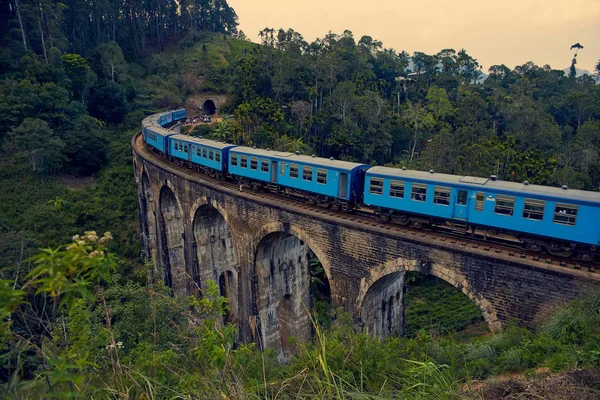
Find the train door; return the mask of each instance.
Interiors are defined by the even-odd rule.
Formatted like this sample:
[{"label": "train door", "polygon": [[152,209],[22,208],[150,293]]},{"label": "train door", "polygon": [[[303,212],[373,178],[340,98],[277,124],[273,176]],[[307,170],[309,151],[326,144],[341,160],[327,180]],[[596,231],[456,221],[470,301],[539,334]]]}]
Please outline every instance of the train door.
[{"label": "train door", "polygon": [[467,219],[468,209],[467,205],[468,201],[468,190],[458,190],[456,201],[454,207],[454,218],[459,219]]},{"label": "train door", "polygon": [[273,183],[277,183],[277,161],[272,160],[271,163],[271,167],[270,171],[271,175],[270,181]]},{"label": "train door", "polygon": [[191,163],[192,159],[192,155],[194,154],[195,148],[197,146],[191,145],[188,148],[186,145],[188,152],[188,159]]},{"label": "train door", "polygon": [[347,199],[348,174],[346,173],[341,172],[340,175],[338,197],[342,199]]}]

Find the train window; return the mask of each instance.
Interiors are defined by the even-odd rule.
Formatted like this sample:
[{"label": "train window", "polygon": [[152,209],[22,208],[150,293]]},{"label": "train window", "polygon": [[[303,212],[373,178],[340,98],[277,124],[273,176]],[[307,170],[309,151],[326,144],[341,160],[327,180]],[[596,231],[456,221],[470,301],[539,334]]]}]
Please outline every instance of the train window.
[{"label": "train window", "polygon": [[243,168],[247,168],[247,156],[241,156],[240,159],[240,167]]},{"label": "train window", "polygon": [[213,150],[209,150],[209,157],[207,157],[211,160],[214,160],[214,152]]},{"label": "train window", "polygon": [[458,194],[457,203],[459,205],[466,205],[467,203],[467,191],[465,190],[459,190]]},{"label": "train window", "polygon": [[545,201],[530,199],[525,199],[523,215],[523,218],[541,221],[543,218],[545,206]]},{"label": "train window", "polygon": [[427,185],[413,183],[412,186],[411,195],[411,199],[417,201],[421,202],[425,202],[426,201],[427,191]]},{"label": "train window", "polygon": [[184,152],[186,152],[187,154],[188,150],[188,145],[187,144],[188,143],[184,144]]},{"label": "train window", "polygon": [[231,157],[231,165],[233,166],[237,166],[238,164],[238,155],[236,154],[232,154]]},{"label": "train window", "polygon": [[312,176],[312,167],[304,166],[303,167],[303,180],[308,181],[312,181],[313,177]]},{"label": "train window", "polygon": [[400,198],[404,198],[404,190],[405,184],[403,181],[399,181],[391,180],[390,183],[390,195],[391,197]]},{"label": "train window", "polygon": [[578,207],[577,206],[559,203],[557,202],[554,215],[554,222],[559,224],[568,225],[575,225],[578,211]]},{"label": "train window", "polygon": [[269,160],[263,159],[261,159],[261,171],[264,172],[269,172]]},{"label": "train window", "polygon": [[448,206],[450,202],[450,192],[451,192],[450,188],[436,186],[434,189],[434,203],[440,205]]},{"label": "train window", "polygon": [[202,156],[203,158],[207,158],[207,150],[208,149],[204,148],[202,150]]},{"label": "train window", "polygon": [[285,164],[284,162],[280,162],[280,175],[283,176],[285,175]]},{"label": "train window", "polygon": [[258,168],[258,159],[255,157],[251,157],[250,160],[250,169],[253,170],[257,170]]},{"label": "train window", "polygon": [[293,178],[298,178],[299,174],[299,166],[296,164],[290,164],[290,177]]},{"label": "train window", "polygon": [[196,152],[197,152],[197,156],[200,157],[201,157],[201,148],[199,147],[197,147]]},{"label": "train window", "polygon": [[220,159],[221,153],[220,151],[215,151],[215,160],[216,162],[220,162],[221,158]]},{"label": "train window", "polygon": [[372,194],[378,195],[382,195],[383,191],[383,179],[377,178],[370,178],[370,185],[369,192]]},{"label": "train window", "polygon": [[327,170],[323,169],[317,169],[317,182],[321,184],[326,184],[327,182]]},{"label": "train window", "polygon": [[497,214],[512,216],[514,211],[515,197],[501,195],[497,195],[496,200],[495,208],[494,212]]},{"label": "train window", "polygon": [[478,192],[476,193],[476,197],[475,210],[478,211],[483,211],[484,207],[485,195],[483,192]]}]

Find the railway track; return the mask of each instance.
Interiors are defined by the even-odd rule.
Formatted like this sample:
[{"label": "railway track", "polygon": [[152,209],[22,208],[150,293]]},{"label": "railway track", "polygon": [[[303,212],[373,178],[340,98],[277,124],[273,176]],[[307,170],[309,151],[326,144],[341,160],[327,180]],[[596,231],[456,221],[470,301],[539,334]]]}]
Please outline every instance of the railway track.
[{"label": "railway track", "polygon": [[166,168],[183,174],[219,190],[226,190],[230,194],[260,201],[276,207],[302,213],[309,213],[320,219],[333,220],[341,224],[365,230],[377,231],[386,236],[399,237],[406,241],[444,248],[449,248],[464,253],[475,254],[527,265],[533,267],[577,276],[589,279],[600,280],[600,263],[563,258],[543,253],[532,252],[516,245],[519,243],[500,238],[487,238],[485,241],[482,235],[472,237],[467,234],[458,234],[444,228],[424,229],[396,225],[390,222],[385,223],[378,220],[372,211],[364,209],[356,210],[352,213],[347,213],[309,204],[299,197],[281,195],[271,192],[254,191],[246,188],[241,190],[238,184],[222,180],[169,161],[165,158],[145,148],[139,132],[132,140],[133,149],[146,158],[151,158]]}]

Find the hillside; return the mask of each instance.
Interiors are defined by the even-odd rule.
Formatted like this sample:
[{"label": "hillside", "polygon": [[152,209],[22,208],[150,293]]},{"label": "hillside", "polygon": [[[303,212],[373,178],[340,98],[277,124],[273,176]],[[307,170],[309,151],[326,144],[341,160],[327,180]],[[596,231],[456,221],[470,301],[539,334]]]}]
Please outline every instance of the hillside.
[{"label": "hillside", "polygon": [[[493,174],[504,180],[600,190],[600,87],[590,77],[569,78],[561,71],[528,63],[511,69],[501,64],[491,67],[483,83],[477,59],[464,50],[444,49],[435,54],[397,52],[368,36],[355,38],[350,31],[331,33],[309,44],[297,31],[266,28],[261,33],[261,44],[249,43],[237,30],[237,16],[225,1],[153,2],[17,1],[0,3],[0,292],[0,392],[4,398],[276,398],[454,398],[460,393],[476,398],[483,393],[525,395],[545,381],[562,387],[547,397],[569,395],[581,398],[597,391],[600,345],[599,299],[593,295],[561,308],[547,324],[534,332],[514,325],[501,334],[486,333],[477,310],[466,297],[441,282],[420,282],[412,286],[408,298],[409,337],[393,337],[381,342],[356,331],[349,316],[330,308],[326,294],[319,293],[315,343],[296,343],[288,361],[282,364],[271,351],[259,352],[255,344],[235,343],[235,327],[221,325],[227,302],[210,283],[201,298],[175,299],[160,277],[140,261],[140,239],[130,142],[145,115],[186,105],[187,98],[205,93],[225,94],[228,100],[218,112],[232,117],[219,124],[196,127],[191,133],[237,143],[382,165],[482,176]],[[500,381],[480,383],[493,376]]]}]

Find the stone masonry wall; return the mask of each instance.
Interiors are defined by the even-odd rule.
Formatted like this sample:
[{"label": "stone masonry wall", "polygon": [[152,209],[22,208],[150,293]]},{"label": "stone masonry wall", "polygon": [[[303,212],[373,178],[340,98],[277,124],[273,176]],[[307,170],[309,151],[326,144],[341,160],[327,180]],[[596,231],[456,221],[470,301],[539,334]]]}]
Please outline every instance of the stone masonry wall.
[{"label": "stone masonry wall", "polygon": [[[536,263],[459,246],[435,243],[388,225],[381,225],[375,221],[364,223],[350,215],[340,216],[324,211],[293,206],[273,196],[260,196],[208,180],[202,176],[178,168],[137,146],[133,145],[139,199],[146,198],[142,225],[157,239],[144,240],[147,254],[156,254],[154,261],[159,268],[169,268],[176,293],[182,284],[178,281],[189,274],[195,256],[191,240],[194,236],[193,219],[199,207],[208,205],[222,215],[230,230],[236,263],[238,324],[242,341],[265,341],[271,346],[281,348],[281,325],[290,323],[276,318],[277,309],[296,310],[308,295],[308,288],[302,277],[307,276],[306,267],[301,264],[283,267],[282,273],[291,267],[294,284],[283,290],[277,276],[272,277],[273,284],[265,284],[264,266],[277,258],[285,260],[304,252],[306,245],[321,261],[330,283],[333,307],[341,307],[354,314],[359,326],[373,326],[372,314],[378,315],[381,332],[396,330],[402,313],[396,302],[385,323],[381,324],[384,312],[369,308],[371,317],[365,314],[364,302],[381,305],[395,294],[403,281],[403,274],[397,274],[374,286],[380,279],[397,272],[414,271],[435,275],[458,288],[479,307],[492,330],[501,329],[511,318],[529,326],[539,322],[556,306],[590,291],[600,290],[598,275],[548,266],[541,261]],[[257,258],[261,244],[266,237],[277,233],[297,238],[295,245],[283,246],[270,255]],[[157,216],[159,232],[151,232],[153,226],[148,220],[154,212]],[[305,340],[310,333],[301,322],[297,337]],[[145,171],[151,188],[142,190],[142,175]],[[161,199],[159,209],[156,201],[148,201],[149,194],[155,199]],[[182,274],[175,268],[188,268],[188,273]],[[165,187],[172,191],[173,197],[164,194]],[[181,209],[182,217],[177,219],[177,206]]]}]

